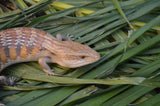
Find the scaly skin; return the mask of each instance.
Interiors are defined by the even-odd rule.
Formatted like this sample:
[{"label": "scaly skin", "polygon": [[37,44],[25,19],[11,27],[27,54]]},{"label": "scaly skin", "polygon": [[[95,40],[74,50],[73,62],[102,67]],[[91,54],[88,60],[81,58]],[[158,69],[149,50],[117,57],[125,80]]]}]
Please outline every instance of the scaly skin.
[{"label": "scaly skin", "polygon": [[47,63],[56,63],[63,66],[67,67],[72,68],[80,67],[94,62],[100,59],[100,55],[95,51],[89,47],[85,45],[80,44],[73,41],[62,41],[58,40],[51,35],[46,32],[42,30],[37,29],[33,28],[21,27],[19,28],[14,28],[5,30],[0,32],[0,71],[1,71],[6,67],[13,64],[21,62],[34,61],[38,61],[43,70],[49,75],[54,75],[53,70],[51,70]]}]

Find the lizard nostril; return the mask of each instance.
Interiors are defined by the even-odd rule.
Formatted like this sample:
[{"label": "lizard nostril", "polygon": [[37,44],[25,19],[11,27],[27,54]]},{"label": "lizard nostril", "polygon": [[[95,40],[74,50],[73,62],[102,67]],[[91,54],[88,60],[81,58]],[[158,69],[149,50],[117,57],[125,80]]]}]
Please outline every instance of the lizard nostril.
[{"label": "lizard nostril", "polygon": [[95,56],[96,60],[99,60],[100,58],[100,54],[98,53],[97,52]]}]

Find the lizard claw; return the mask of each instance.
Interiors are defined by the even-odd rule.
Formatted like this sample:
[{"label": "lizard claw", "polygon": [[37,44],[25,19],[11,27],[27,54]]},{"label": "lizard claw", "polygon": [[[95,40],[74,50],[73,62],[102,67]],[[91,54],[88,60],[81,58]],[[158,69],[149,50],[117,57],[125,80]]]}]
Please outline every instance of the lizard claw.
[{"label": "lizard claw", "polygon": [[70,41],[76,40],[74,38],[74,35],[67,34],[67,39]]},{"label": "lizard claw", "polygon": [[12,76],[13,77],[8,78],[8,81],[9,85],[14,85],[15,81],[16,83],[17,78]]},{"label": "lizard claw", "polygon": [[57,34],[56,37],[59,41],[70,41],[74,40],[74,36],[69,34],[66,35],[66,36],[59,34]]},{"label": "lizard claw", "polygon": [[56,75],[52,72],[47,72],[47,75],[51,76]]},{"label": "lizard claw", "polygon": [[0,76],[0,84],[9,85],[11,86],[14,85],[15,81],[16,83],[16,78],[15,77],[11,77],[7,78],[4,76]]},{"label": "lizard claw", "polygon": [[55,75],[53,71],[54,70],[43,70],[45,71],[47,75],[51,76]]},{"label": "lizard claw", "polygon": [[61,76],[63,75],[56,74],[52,71],[54,70],[47,71],[49,70],[45,71],[48,76]]}]

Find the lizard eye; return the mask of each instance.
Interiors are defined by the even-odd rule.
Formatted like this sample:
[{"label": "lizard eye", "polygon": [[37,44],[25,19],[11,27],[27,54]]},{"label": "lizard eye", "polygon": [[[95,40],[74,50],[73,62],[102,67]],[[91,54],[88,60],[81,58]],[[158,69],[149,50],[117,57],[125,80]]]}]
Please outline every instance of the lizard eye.
[{"label": "lizard eye", "polygon": [[86,57],[84,56],[79,56],[80,59],[84,59]]}]

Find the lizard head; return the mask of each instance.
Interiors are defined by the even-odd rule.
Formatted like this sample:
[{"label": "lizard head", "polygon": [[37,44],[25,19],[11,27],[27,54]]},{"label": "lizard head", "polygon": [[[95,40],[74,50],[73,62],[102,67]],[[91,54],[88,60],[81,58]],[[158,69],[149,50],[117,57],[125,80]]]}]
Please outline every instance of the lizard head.
[{"label": "lizard head", "polygon": [[56,55],[55,53],[57,59],[56,63],[60,64],[61,65],[66,67],[73,68],[82,66],[93,63],[94,62],[95,62],[100,59],[100,55],[94,50],[92,49],[88,46],[80,44],[76,42],[70,41],[61,41],[61,43],[58,47],[57,45],[56,53]]}]

